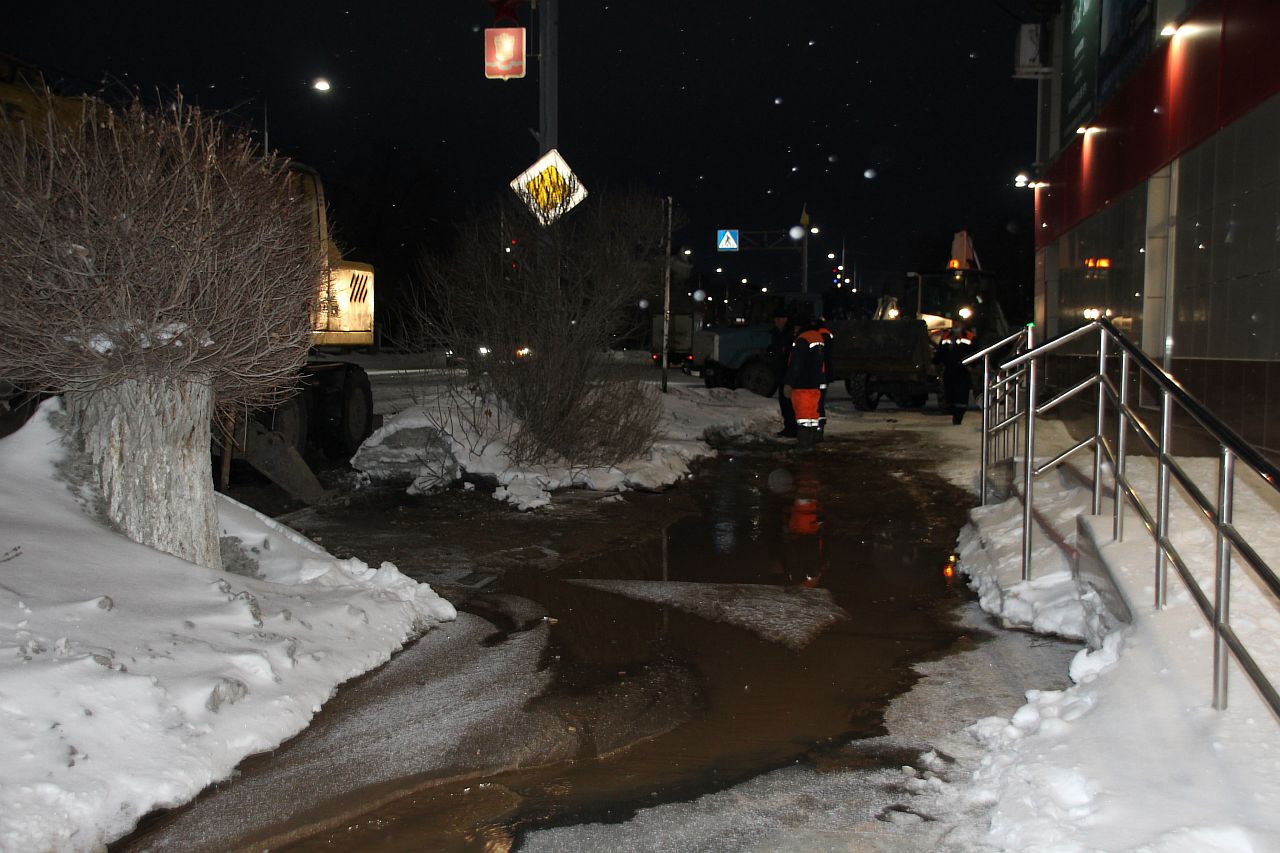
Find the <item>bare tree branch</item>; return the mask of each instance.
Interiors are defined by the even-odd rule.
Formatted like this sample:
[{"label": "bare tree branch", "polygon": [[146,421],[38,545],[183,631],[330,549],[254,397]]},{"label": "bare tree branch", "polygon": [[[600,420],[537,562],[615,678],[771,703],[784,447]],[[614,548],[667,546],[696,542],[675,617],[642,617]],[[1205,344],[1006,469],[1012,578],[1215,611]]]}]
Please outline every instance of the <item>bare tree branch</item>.
[{"label": "bare tree branch", "polygon": [[86,100],[77,122],[55,121],[55,98],[46,94],[47,117],[37,125],[5,118],[0,126],[0,287],[7,310],[0,312],[0,361],[9,380],[32,391],[93,391],[136,377],[183,378],[210,383],[221,406],[270,403],[294,384],[310,340],[309,312],[325,262],[309,202],[294,191],[286,161],[261,157],[246,134],[231,132],[180,99],[152,113],[137,101],[121,112]]},{"label": "bare tree branch", "polygon": [[449,348],[466,364],[468,385],[503,401],[520,424],[508,442],[516,462],[564,462],[574,466],[610,465],[639,454],[651,446],[659,410],[652,388],[624,379],[606,351],[610,338],[634,313],[634,306],[658,281],[662,261],[663,207],[659,199],[635,195],[597,194],[571,212],[557,211],[550,226],[543,226],[517,198],[461,226],[456,250],[449,258],[425,260],[407,324],[417,349]]}]

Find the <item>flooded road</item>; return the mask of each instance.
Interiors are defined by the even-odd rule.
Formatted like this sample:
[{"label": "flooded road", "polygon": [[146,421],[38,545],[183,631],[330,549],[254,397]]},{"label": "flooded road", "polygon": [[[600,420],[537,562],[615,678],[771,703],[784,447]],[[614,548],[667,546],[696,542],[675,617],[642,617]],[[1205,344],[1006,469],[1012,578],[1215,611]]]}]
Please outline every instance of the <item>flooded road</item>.
[{"label": "flooded road", "polygon": [[[690,799],[796,762],[830,762],[849,741],[882,734],[885,705],[915,682],[912,664],[947,653],[962,635],[951,616],[967,594],[943,570],[971,498],[932,473],[908,437],[885,434],[829,442],[802,456],[770,445],[729,448],[672,492],[577,504],[571,499],[550,512],[518,515],[475,493],[443,510],[457,495],[411,501],[389,511],[385,496],[330,512],[310,511],[288,522],[337,554],[356,553],[369,562],[394,558],[405,572],[430,582],[465,612],[491,625],[483,644],[495,652],[534,636],[539,678],[524,708],[545,732],[505,744],[500,732],[476,752],[513,752],[508,768],[494,771],[491,754],[475,774],[453,758],[447,772],[407,772],[361,783],[286,828],[255,829],[248,837],[274,837],[273,849],[509,850],[527,830],[589,822],[617,822],[650,805]],[[164,818],[139,832],[132,845],[141,850],[166,831]],[[339,701],[361,690],[357,681],[318,716],[360,714]],[[316,816],[326,810],[343,812],[332,828],[314,835]],[[310,729],[280,751],[306,750]],[[875,760],[895,767],[900,755]]]}]

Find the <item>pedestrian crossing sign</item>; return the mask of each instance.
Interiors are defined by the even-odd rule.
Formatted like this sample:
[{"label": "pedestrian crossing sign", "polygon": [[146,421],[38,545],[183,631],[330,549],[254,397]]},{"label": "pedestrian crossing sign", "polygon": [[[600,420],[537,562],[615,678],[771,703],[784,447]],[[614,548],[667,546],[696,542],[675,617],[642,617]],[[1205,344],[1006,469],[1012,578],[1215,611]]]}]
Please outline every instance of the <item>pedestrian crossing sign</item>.
[{"label": "pedestrian crossing sign", "polygon": [[717,231],[717,251],[739,251],[739,229],[721,229]]}]

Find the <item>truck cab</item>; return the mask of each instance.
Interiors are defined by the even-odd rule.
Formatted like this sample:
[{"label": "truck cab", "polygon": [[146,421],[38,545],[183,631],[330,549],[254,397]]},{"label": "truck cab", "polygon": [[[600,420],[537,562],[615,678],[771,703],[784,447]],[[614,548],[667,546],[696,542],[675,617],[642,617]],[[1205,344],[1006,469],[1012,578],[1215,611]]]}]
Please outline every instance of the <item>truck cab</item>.
[{"label": "truck cab", "polygon": [[692,356],[688,369],[690,373],[702,376],[707,387],[743,388],[764,396],[773,396],[781,380],[774,360],[768,352],[774,327],[773,318],[781,310],[794,320],[801,317],[818,317],[823,315],[824,303],[822,295],[807,293],[779,293],[750,303],[747,317],[735,318],[733,322],[704,328],[694,334]]}]

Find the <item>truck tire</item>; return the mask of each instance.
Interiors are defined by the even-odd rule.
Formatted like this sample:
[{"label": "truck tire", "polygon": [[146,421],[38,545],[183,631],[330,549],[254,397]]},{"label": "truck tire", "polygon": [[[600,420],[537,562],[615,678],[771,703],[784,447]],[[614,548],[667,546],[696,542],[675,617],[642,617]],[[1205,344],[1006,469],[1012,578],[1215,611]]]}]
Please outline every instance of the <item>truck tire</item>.
[{"label": "truck tire", "polygon": [[845,387],[856,410],[861,411],[874,411],[878,406],[881,396],[879,392],[870,392],[869,376],[865,374],[856,374],[845,380]]},{"label": "truck tire", "polygon": [[905,409],[919,409],[924,407],[928,399],[928,393],[913,392],[910,392],[899,395],[895,395],[893,399],[898,406]]},{"label": "truck tire", "polygon": [[309,437],[310,419],[311,389],[303,386],[296,394],[272,408],[256,411],[254,417],[265,427],[280,434],[288,445],[293,446],[301,455],[305,451]]},{"label": "truck tire", "polygon": [[766,363],[759,361],[752,361],[741,368],[737,375],[737,387],[744,388],[761,396],[770,397],[778,390],[778,378],[772,368]]},{"label": "truck tire", "polygon": [[350,365],[346,371],[341,389],[333,397],[330,404],[338,408],[329,413],[329,428],[324,436],[323,448],[326,455],[335,459],[350,459],[372,431],[373,413],[371,385],[367,373],[358,366]]}]

